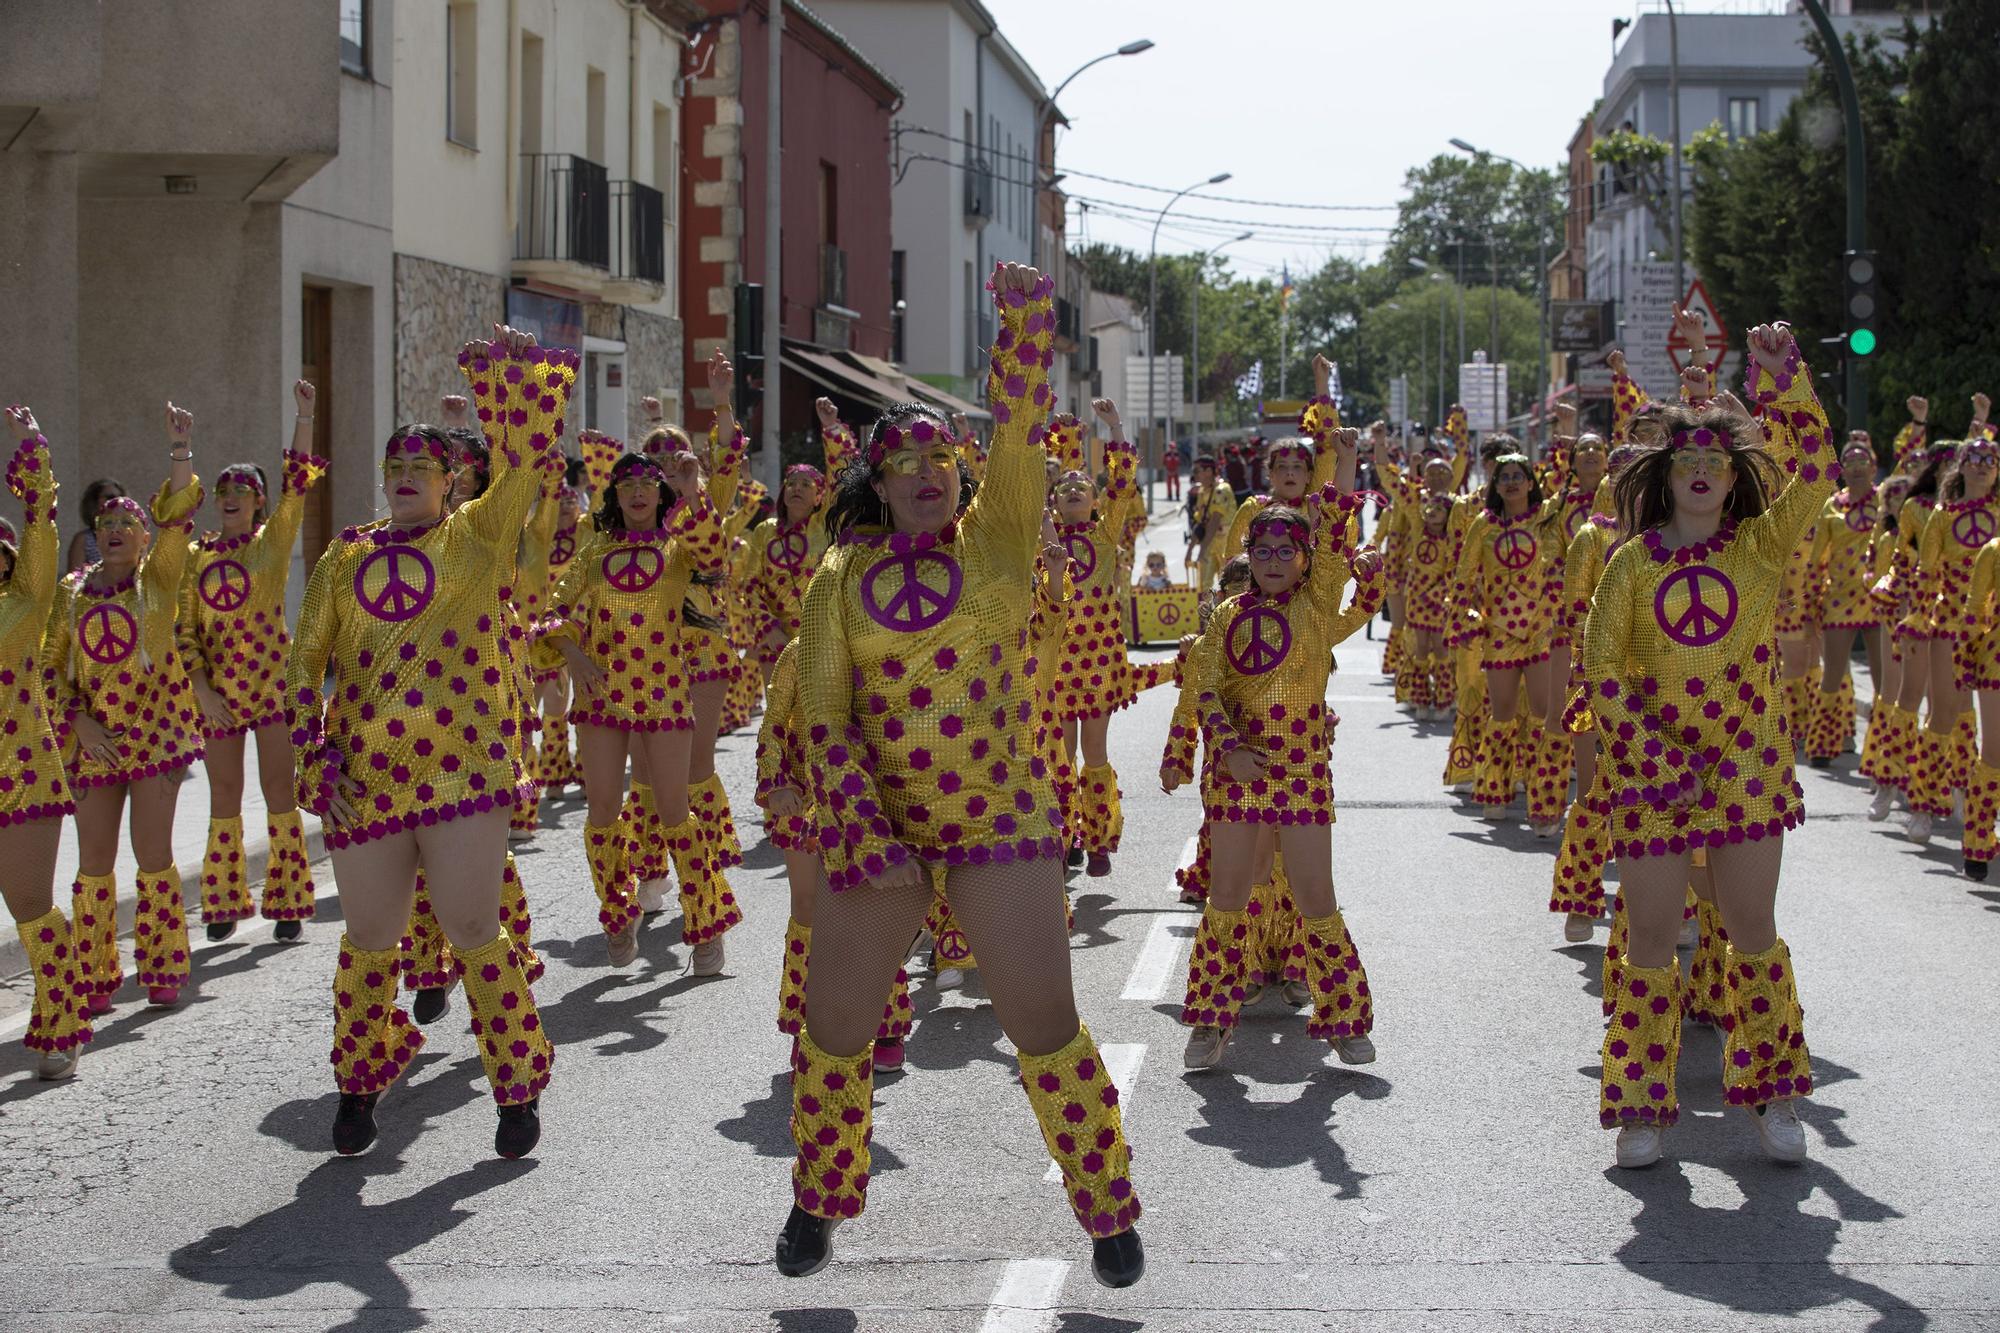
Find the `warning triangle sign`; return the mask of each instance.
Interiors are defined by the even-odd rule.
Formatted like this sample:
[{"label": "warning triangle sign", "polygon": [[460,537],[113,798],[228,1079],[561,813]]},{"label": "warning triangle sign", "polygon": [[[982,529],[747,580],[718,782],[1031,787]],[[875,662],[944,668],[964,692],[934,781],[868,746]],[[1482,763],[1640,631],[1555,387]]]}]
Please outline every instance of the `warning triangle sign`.
[{"label": "warning triangle sign", "polygon": [[[1691,284],[1682,302],[1682,308],[1700,317],[1706,331],[1711,364],[1718,364],[1731,347],[1727,328],[1701,280],[1697,277]],[[1666,341],[1667,352],[1677,370],[1685,369],[1689,361],[1689,350],[1685,339],[1671,326]]]}]

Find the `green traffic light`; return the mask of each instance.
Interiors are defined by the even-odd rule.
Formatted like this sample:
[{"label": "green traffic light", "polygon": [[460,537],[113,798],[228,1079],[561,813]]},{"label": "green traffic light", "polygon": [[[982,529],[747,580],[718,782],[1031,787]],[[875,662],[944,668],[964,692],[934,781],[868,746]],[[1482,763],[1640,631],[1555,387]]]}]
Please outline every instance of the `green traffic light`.
[{"label": "green traffic light", "polygon": [[1875,350],[1877,343],[1876,336],[1872,330],[1864,328],[1854,330],[1849,334],[1848,341],[1849,350],[1854,354],[1864,356],[1870,354]]}]

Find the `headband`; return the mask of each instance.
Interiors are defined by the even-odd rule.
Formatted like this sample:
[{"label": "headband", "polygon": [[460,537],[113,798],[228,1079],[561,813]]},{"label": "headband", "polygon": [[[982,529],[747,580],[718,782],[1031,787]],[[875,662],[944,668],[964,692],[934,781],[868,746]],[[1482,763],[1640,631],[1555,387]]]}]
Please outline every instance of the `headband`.
[{"label": "headband", "polygon": [[558,502],[570,502],[582,507],[587,504],[587,497],[582,489],[571,486],[563,486],[558,493]]},{"label": "headband", "polygon": [[871,467],[879,467],[889,454],[898,450],[907,442],[913,447],[930,443],[935,439],[944,438],[948,440],[948,435],[933,421],[924,417],[916,417],[906,427],[886,426],[880,429],[870,447],[868,456]]},{"label": "headband", "polygon": [[1527,469],[1532,473],[1532,464],[1529,458],[1522,453],[1511,451],[1496,455],[1491,460],[1496,474],[1500,467],[1510,464],[1517,464]]},{"label": "headband", "polygon": [[1249,526],[1248,535],[1253,542],[1260,532],[1269,529],[1279,530],[1285,535],[1303,543],[1310,539],[1310,529],[1304,521],[1295,515],[1259,515]]},{"label": "headband", "polygon": [[115,510],[126,510],[141,520],[141,525],[150,527],[150,516],[146,508],[137,501],[128,496],[119,496],[106,499],[100,506],[97,517],[101,518]]},{"label": "headband", "polygon": [[620,481],[629,478],[650,481],[663,486],[667,484],[667,471],[653,456],[628,454],[622,456],[614,465],[611,472],[611,480],[614,485]]},{"label": "headband", "polygon": [[1691,447],[1726,447],[1733,442],[1733,437],[1726,431],[1719,431],[1707,426],[1693,429],[1681,429],[1674,432],[1671,438],[1670,447],[1675,450]]},{"label": "headband", "polygon": [[1296,456],[1309,465],[1316,461],[1316,451],[1312,441],[1301,438],[1295,438],[1278,442],[1270,447],[1267,457],[1270,462],[1274,463],[1289,456]]},{"label": "headband", "polygon": [[262,478],[254,467],[244,464],[237,464],[226,467],[218,474],[217,484],[233,483],[245,485],[254,491],[258,499],[262,502],[266,497],[266,487]]},{"label": "headband", "polygon": [[818,468],[806,463],[799,463],[787,468],[784,475],[787,480],[793,477],[800,476],[808,477],[817,485],[825,485],[825,477]]},{"label": "headband", "polygon": [[1055,486],[1059,487],[1072,480],[1081,481],[1094,487],[1094,479],[1086,472],[1080,469],[1072,468],[1060,473],[1055,481]]},{"label": "headband", "polygon": [[384,462],[400,454],[430,457],[449,466],[452,461],[450,445],[442,438],[413,431],[398,435],[392,435],[384,447]]}]

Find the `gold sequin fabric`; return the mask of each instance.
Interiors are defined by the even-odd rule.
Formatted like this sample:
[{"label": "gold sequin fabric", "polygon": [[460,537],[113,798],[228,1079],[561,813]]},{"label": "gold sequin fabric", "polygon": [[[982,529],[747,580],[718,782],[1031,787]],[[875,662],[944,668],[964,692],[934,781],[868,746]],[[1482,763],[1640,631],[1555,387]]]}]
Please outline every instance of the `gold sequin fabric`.
[{"label": "gold sequin fabric", "polygon": [[233,726],[217,727],[202,719],[204,734],[211,739],[245,734],[284,721],[286,660],[289,646],[284,601],[292,554],[303,519],[306,494],[328,468],[324,459],[290,450],[285,453],[281,495],[264,522],[250,533],[231,540],[212,535],[191,543],[182,579],[178,628],[183,659],[190,669],[200,666],[237,720]]},{"label": "gold sequin fabric", "polygon": [[[327,828],[327,843],[336,848],[456,817],[513,805],[522,782],[509,595],[520,540],[542,481],[540,470],[559,465],[563,413],[577,371],[575,353],[533,347],[516,356],[497,343],[459,359],[493,457],[487,491],[435,522],[406,529],[381,523],[340,533],[317,563],[307,588],[288,668],[292,737],[298,755],[300,804],[325,817],[338,773],[360,788],[348,798],[363,822],[354,829]],[[334,673],[329,694],[320,693],[329,669]]]},{"label": "gold sequin fabric", "polygon": [[54,600],[44,644],[45,668],[52,680],[56,704],[65,715],[85,711],[109,731],[119,759],[112,766],[77,747],[70,759],[71,788],[124,784],[182,768],[204,756],[199,711],[175,642],[179,581],[188,551],[187,536],[203,495],[199,480],[170,495],[163,484],[151,507],[157,533],[135,574],[113,585],[96,584],[97,566],[66,576]]},{"label": "gold sequin fabric", "polygon": [[1070,597],[1055,672],[1054,692],[1056,713],[1065,721],[1108,716],[1134,699],[1128,670],[1123,602],[1129,593],[1117,566],[1123,536],[1114,511],[1133,485],[1137,462],[1129,444],[1112,440],[1105,453],[1110,485],[1099,501],[1100,518],[1072,524],[1057,524],[1057,540],[1068,552],[1074,591]]},{"label": "gold sequin fabric", "polygon": [[1878,517],[1875,493],[1871,487],[1857,498],[1844,490],[1828,499],[1815,526],[1815,540],[1811,557],[1813,596],[1817,624],[1824,629],[1872,629],[1881,623],[1881,616],[1869,594],[1877,578],[1873,566],[1875,525]]},{"label": "gold sequin fabric", "polygon": [[42,642],[56,596],[60,555],[56,520],[57,490],[46,439],[38,435],[21,441],[6,468],[6,485],[22,505],[25,518],[13,575],[0,589],[0,728],[13,744],[0,750],[0,826],[70,814],[74,810],[49,709],[42,668]]}]

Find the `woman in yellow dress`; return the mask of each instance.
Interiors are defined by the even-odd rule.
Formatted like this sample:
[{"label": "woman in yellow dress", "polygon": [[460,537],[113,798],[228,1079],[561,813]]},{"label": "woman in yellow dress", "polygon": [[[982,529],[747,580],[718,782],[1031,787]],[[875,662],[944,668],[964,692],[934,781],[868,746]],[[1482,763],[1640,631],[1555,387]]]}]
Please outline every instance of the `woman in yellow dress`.
[{"label": "woman in yellow dress", "polygon": [[944,890],[979,962],[1001,1026],[1017,1048],[1022,1081],[1076,1218],[1093,1241],[1093,1269],[1100,1282],[1122,1287],[1138,1280],[1144,1266],[1117,1091],[1074,1004],[1063,890],[1063,827],[1045,764],[1036,753],[1029,626],[1047,487],[1041,432],[1052,397],[1046,379],[1054,328],[1052,282],[1030,269],[1000,265],[991,284],[1000,312],[989,392],[996,429],[976,497],[941,415],[916,403],[891,408],[873,430],[865,459],[842,473],[828,521],[837,541],[808,588],[800,640],[800,705],[825,874],[814,908],[814,953],[793,1076],[794,1204],[775,1249],[779,1272],[801,1277],[825,1266],[835,1224],[861,1213],[869,1181],[873,1070],[869,1055],[885,994],[932,900],[931,867],[943,867]]},{"label": "woman in yellow dress", "polygon": [[[296,417],[292,442],[284,456],[281,494],[270,506],[267,475],[257,464],[233,464],[218,474],[215,493],[222,529],[192,543],[183,577],[179,617],[180,647],[202,715],[211,806],[200,901],[209,940],[226,939],[237,922],[261,911],[279,940],[295,940],[315,911],[315,894],[294,787],[295,759],[285,718],[285,672],[289,647],[284,596],[308,492],[326,470],[326,462],[310,453],[316,393],[313,384],[301,379],[294,387]],[[267,807],[269,852],[261,905],[252,901],[245,878],[241,809],[246,734],[256,738],[260,782]]]},{"label": "woman in yellow dress", "polygon": [[1766,1153],[1784,1162],[1804,1159],[1807,1141],[1791,1101],[1812,1091],[1812,1079],[1791,959],[1774,919],[1784,836],[1804,815],[1785,710],[1771,705],[1778,677],[1772,634],[1786,562],[1835,485],[1826,422],[1788,327],[1767,324],[1749,332],[1749,385],[1762,425],[1728,394],[1705,406],[1670,405],[1633,423],[1637,455],[1614,486],[1620,524],[1629,537],[1609,558],[1593,599],[1584,644],[1583,669],[1603,748],[1599,761],[1628,923],[1602,1054],[1600,1124],[1620,1130],[1615,1157],[1621,1167],[1649,1166],[1661,1156],[1664,1130],[1675,1122],[1683,983],[1675,957],[1694,852],[1705,850],[1727,933],[1724,1090],[1728,1104],[1751,1110]]}]

